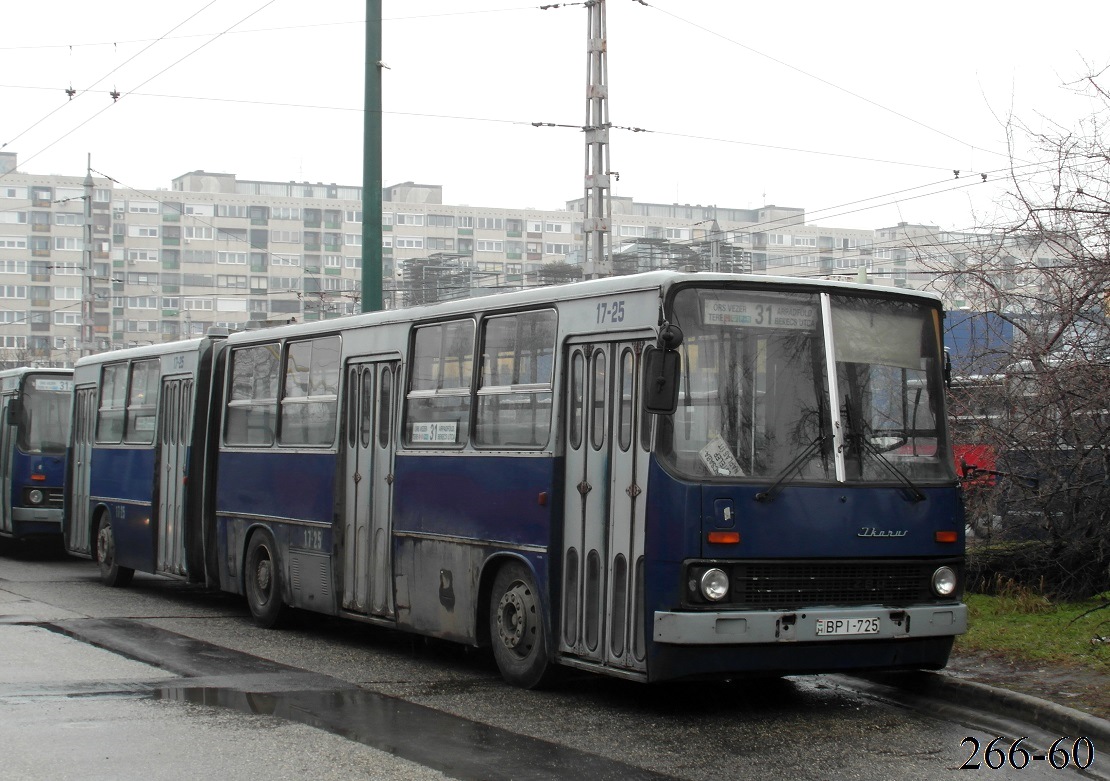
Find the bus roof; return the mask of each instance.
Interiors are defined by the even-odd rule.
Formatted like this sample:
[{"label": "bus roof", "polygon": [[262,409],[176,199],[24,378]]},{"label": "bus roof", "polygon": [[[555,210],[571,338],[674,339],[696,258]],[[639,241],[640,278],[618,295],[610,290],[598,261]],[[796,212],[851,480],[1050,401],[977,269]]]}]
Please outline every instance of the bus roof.
[{"label": "bus roof", "polygon": [[696,272],[652,271],[642,273],[554,285],[377,312],[357,314],[325,320],[277,326],[260,330],[234,332],[229,338],[232,342],[257,338],[260,333],[277,338],[293,333],[301,335],[330,331],[340,328],[386,324],[445,317],[481,310],[497,310],[592,297],[601,297],[656,289],[663,293],[677,284],[712,284],[724,282],[755,284],[761,286],[807,290],[833,290],[914,298],[937,303],[941,297],[935,293],[855,283],[792,277]]},{"label": "bus roof", "polygon": [[77,360],[74,368],[108,361],[154,357],[180,352],[195,352],[204,344],[217,339],[222,339],[224,335],[211,335],[184,340],[156,343],[107,351],[83,357]]}]

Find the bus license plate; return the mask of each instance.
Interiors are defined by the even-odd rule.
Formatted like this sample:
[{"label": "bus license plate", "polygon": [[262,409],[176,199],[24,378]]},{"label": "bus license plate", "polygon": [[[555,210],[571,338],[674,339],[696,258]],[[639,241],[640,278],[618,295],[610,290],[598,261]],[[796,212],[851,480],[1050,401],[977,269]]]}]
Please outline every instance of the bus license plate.
[{"label": "bus license plate", "polygon": [[880,628],[880,619],[876,616],[866,618],[817,618],[816,631],[817,636],[844,635],[862,635],[878,633]]}]

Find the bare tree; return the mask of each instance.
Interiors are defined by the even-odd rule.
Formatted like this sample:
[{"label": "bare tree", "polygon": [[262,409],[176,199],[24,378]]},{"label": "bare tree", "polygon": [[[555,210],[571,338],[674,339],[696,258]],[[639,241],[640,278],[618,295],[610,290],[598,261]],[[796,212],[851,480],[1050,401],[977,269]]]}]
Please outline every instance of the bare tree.
[{"label": "bare tree", "polygon": [[[968,491],[973,528],[982,534],[1006,540],[1005,555],[990,557],[984,574],[1011,577],[1063,597],[1089,596],[1110,588],[1110,486],[1107,460],[1110,455],[1110,327],[1107,304],[1110,293],[1110,148],[1105,129],[1110,116],[1110,96],[1096,73],[1072,86],[1090,98],[1095,111],[1078,128],[1037,131],[1014,119],[1009,126],[1011,158],[1006,224],[994,227],[955,250],[950,247],[939,283],[950,296],[955,291],[974,308],[995,313],[1011,326],[1014,337],[1004,348],[1006,356],[973,356],[985,364],[1005,367],[998,376],[954,384],[953,409],[965,413],[953,423],[956,438],[979,438],[997,460]],[[1001,409],[977,415],[975,395],[989,386],[1001,392]],[[994,485],[984,491],[984,474]]]}]

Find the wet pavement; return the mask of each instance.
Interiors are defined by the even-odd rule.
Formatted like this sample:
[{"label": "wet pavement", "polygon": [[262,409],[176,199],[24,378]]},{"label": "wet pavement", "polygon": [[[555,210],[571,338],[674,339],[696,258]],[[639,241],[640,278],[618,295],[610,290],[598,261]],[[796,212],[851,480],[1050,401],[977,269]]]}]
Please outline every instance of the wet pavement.
[{"label": "wet pavement", "polygon": [[[788,779],[856,778],[862,779],[967,777],[960,769],[970,735],[985,745],[994,735],[1019,734],[1011,722],[986,720],[963,709],[937,707],[931,698],[900,700],[882,688],[868,690],[839,675],[751,683],[645,686],[577,673],[552,692],[523,692],[502,684],[487,654],[326,617],[302,615],[288,631],[272,632],[252,626],[238,598],[197,592],[170,580],[139,576],[129,590],[103,588],[89,562],[59,561],[43,565],[0,558],[0,736],[3,740],[0,778],[156,779],[211,775],[231,781],[250,778],[499,779]],[[1022,778],[1075,778],[1073,770],[1055,771],[1040,762],[1022,771]]]},{"label": "wet pavement", "polygon": [[0,779],[84,779],[90,781],[128,779],[159,781],[189,777],[232,779],[322,779],[379,778],[400,781],[434,781],[445,776],[430,768],[294,720],[258,713],[250,715],[231,709],[206,707],[176,694],[185,691],[180,679],[168,678],[165,670],[86,644],[39,626],[0,625],[0,733],[3,737]]}]

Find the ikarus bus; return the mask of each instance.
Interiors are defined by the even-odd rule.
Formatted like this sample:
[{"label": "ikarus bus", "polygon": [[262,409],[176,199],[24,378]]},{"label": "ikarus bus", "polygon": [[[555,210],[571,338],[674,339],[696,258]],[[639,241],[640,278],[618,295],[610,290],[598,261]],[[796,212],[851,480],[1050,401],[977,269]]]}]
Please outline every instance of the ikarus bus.
[{"label": "ikarus bus", "polygon": [[[562,665],[643,681],[864,669],[944,667],[955,636],[967,629],[963,590],[964,517],[945,423],[941,301],[934,295],[884,287],[758,276],[654,272],[241,333],[212,341],[195,390],[182,396],[167,391],[172,345],[98,356],[78,362],[78,393],[88,393],[86,434],[93,467],[73,496],[86,520],[77,532],[74,552],[115,556],[112,565],[175,576],[244,595],[257,623],[275,627],[292,606],[491,649],[505,680],[523,687],[537,686]],[[150,447],[129,437],[162,442],[180,415],[195,416],[189,453],[133,460],[154,494],[165,490],[167,457],[196,496],[171,535],[161,500],[132,511],[96,475],[98,450]],[[159,565],[162,547],[169,547],[176,570]],[[135,374],[142,360],[153,360],[149,378]],[[112,443],[97,439],[106,414]],[[152,422],[130,413],[135,397]]]},{"label": "ikarus bus", "polygon": [[47,536],[59,537],[62,531],[63,489],[72,395],[72,371],[65,369],[24,367],[0,371],[0,537],[12,539]]}]

